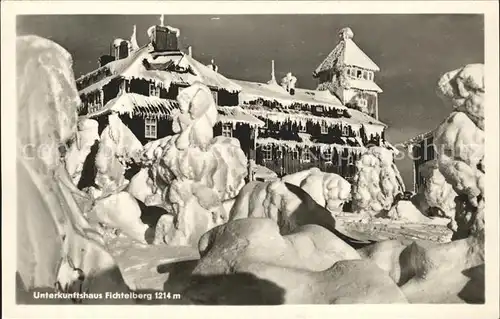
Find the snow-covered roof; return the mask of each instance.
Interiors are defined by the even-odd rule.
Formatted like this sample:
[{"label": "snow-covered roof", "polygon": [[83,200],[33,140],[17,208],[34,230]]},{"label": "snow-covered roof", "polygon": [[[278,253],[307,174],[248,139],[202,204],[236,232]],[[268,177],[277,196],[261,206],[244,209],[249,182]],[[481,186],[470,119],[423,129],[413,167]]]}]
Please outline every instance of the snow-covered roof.
[{"label": "snow-covered roof", "polygon": [[342,32],[344,29],[340,31],[342,36],[340,41],[337,45],[317,68],[314,73],[316,75],[324,71],[329,70],[337,66],[354,66],[373,71],[380,71],[379,67],[360,49],[352,39],[353,35],[352,31],[346,36]]},{"label": "snow-covered roof", "polygon": [[[88,115],[84,116],[88,118],[93,118],[113,112],[121,114],[137,115],[143,117],[151,117],[161,119],[171,117],[172,111],[179,108],[177,100],[165,99],[153,96],[146,96],[134,93],[125,93],[109,101],[102,109]],[[218,121],[225,123],[243,123],[257,127],[262,127],[265,123],[239,107],[217,106],[218,114],[219,112]]]},{"label": "snow-covered roof", "polygon": [[361,79],[352,79],[348,78],[346,79],[348,87],[353,88],[354,88],[366,91],[372,91],[380,93],[383,92],[382,90],[374,81]]},{"label": "snow-covered roof", "polygon": [[242,103],[254,100],[257,98],[269,98],[278,101],[283,105],[290,105],[294,103],[303,103],[313,105],[321,105],[328,109],[347,109],[337,97],[326,91],[320,91],[297,88],[295,89],[295,93],[293,96],[280,86],[276,84],[270,84],[246,81],[238,80],[232,80],[241,87],[240,100]]},{"label": "snow-covered roof", "polygon": [[254,116],[250,114],[238,106],[218,106],[217,108],[219,115],[219,119],[221,122],[242,123],[247,124],[251,126],[260,127],[264,126],[265,123]]},{"label": "snow-covered roof", "polygon": [[432,131],[429,131],[419,134],[416,136],[404,142],[403,145],[404,147],[408,147],[419,143],[424,140],[432,136],[434,132],[434,130],[430,130]]},{"label": "snow-covered roof", "polygon": [[[236,80],[232,80],[242,87],[240,94],[240,102],[245,110],[255,115],[269,116],[273,117],[277,120],[283,119],[283,121],[287,120],[303,118],[318,123],[325,121],[331,124],[341,124],[346,123],[352,125],[368,124],[379,125],[386,127],[384,123],[360,111],[356,110],[350,109],[343,105],[338,98],[326,90],[322,91],[297,88],[294,95],[291,95],[278,85]],[[348,113],[350,117],[333,118],[313,115],[310,111],[302,110],[298,111],[291,108],[285,108],[275,109],[262,106],[247,105],[254,100],[261,98],[271,101],[276,101],[286,107],[296,103],[301,103],[325,107],[325,109],[330,110],[334,109],[343,111]]]},{"label": "snow-covered roof", "polygon": [[171,83],[186,85],[190,85],[196,82],[200,82],[211,88],[222,89],[232,92],[237,92],[241,90],[239,86],[225,77],[180,51],[159,53],[154,51],[151,45],[146,45],[130,54],[127,58],[113,61],[98,69],[77,79],[77,83],[82,83],[87,79],[106,68],[110,75],[95,83],[87,87],[80,89],[79,94],[87,94],[92,92],[101,88],[115,78],[136,79],[142,79],[155,82],[159,86],[169,88]]}]

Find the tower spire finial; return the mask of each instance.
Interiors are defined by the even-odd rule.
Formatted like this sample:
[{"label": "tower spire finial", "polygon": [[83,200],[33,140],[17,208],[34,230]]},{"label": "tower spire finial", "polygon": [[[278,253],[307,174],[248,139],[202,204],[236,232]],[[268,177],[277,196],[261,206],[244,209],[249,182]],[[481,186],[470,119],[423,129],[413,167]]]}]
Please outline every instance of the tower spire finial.
[{"label": "tower spire finial", "polygon": [[275,75],[275,67],[274,60],[271,60],[271,78],[269,82],[268,80],[268,84],[277,84],[276,78]]},{"label": "tower spire finial", "polygon": [[160,26],[164,26],[164,14],[161,14],[160,21]]}]

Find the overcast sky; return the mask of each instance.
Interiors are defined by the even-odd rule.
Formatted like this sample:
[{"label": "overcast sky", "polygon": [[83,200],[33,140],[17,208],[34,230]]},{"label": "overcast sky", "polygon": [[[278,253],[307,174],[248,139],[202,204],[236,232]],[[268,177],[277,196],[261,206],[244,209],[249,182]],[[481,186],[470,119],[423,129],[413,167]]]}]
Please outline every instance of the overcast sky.
[{"label": "overcast sky", "polygon": [[[466,64],[484,62],[484,21],[482,15],[257,15],[201,16],[187,15],[165,16],[165,23],[181,30],[180,40],[183,48],[192,45],[194,57],[205,64],[214,58],[220,72],[229,77],[246,80],[259,81],[269,81],[271,60],[275,59],[277,78],[290,71],[298,77],[297,87],[315,88],[317,82],[312,76],[313,71],[338,42],[338,30],[347,26],[353,30],[355,43],[382,69],[374,79],[384,91],[379,98],[379,116],[389,127],[387,136],[391,143],[401,142],[417,134],[434,128],[451,112],[435,94],[436,83],[441,74]],[[129,39],[135,23],[137,27],[139,46],[147,42],[146,30],[149,26],[159,23],[159,16],[122,15],[118,16],[97,15],[63,16],[18,16],[17,34],[34,34],[52,39],[67,49],[73,55],[75,77],[90,71],[98,66],[97,61],[100,55],[109,53],[109,44],[115,37]],[[412,186],[411,163],[408,159],[397,162],[407,186]]]}]

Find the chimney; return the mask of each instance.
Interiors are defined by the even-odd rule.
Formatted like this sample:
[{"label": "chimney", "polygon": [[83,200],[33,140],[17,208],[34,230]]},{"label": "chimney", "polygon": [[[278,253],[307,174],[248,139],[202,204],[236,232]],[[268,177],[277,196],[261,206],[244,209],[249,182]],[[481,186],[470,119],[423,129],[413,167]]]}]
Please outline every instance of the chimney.
[{"label": "chimney", "polygon": [[191,58],[192,56],[192,46],[188,46],[188,54]]},{"label": "chimney", "polygon": [[106,65],[111,62],[115,60],[115,57],[111,55],[102,55],[99,59],[99,67],[101,67]]},{"label": "chimney", "polygon": [[129,51],[129,42],[119,38],[114,40],[112,44],[113,52],[114,56],[116,60],[122,59],[128,57]]},{"label": "chimney", "polygon": [[274,60],[272,60],[271,63],[271,80],[267,82],[269,83],[267,84],[277,84],[276,78],[275,75],[275,67]]}]

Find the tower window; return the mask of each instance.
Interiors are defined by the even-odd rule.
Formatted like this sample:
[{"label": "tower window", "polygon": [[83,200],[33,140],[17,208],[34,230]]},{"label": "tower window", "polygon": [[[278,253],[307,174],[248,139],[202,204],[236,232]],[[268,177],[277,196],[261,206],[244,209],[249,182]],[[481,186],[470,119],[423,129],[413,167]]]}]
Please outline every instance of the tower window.
[{"label": "tower window", "polygon": [[342,135],[344,136],[348,136],[349,134],[349,130],[348,126],[343,126],[342,129]]},{"label": "tower window", "polygon": [[358,78],[362,78],[362,71],[361,70],[357,70],[356,77]]},{"label": "tower window", "polygon": [[360,104],[358,105],[365,108],[366,106],[367,108],[368,103],[366,98],[360,98],[358,102]]}]

